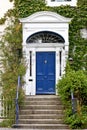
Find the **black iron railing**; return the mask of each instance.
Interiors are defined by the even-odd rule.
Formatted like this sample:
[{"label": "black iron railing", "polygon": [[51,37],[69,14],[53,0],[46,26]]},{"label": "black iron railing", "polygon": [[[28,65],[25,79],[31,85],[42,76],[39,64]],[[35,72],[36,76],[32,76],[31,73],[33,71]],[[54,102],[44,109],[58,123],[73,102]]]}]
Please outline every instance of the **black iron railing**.
[{"label": "black iron railing", "polygon": [[19,114],[19,105],[18,101],[19,95],[20,81],[20,76],[18,76],[18,83],[16,93],[15,106],[16,104],[16,126],[18,124]]},{"label": "black iron railing", "polygon": [[77,100],[78,99],[74,98],[74,94],[72,90],[71,91],[71,98],[72,108],[72,112],[74,115],[77,111]]}]

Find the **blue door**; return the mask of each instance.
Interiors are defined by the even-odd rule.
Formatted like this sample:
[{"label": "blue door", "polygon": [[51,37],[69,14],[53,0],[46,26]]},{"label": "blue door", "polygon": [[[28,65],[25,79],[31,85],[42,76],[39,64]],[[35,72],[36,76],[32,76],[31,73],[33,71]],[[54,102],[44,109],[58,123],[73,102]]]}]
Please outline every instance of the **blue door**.
[{"label": "blue door", "polygon": [[55,94],[55,52],[37,52],[36,55],[36,94]]}]

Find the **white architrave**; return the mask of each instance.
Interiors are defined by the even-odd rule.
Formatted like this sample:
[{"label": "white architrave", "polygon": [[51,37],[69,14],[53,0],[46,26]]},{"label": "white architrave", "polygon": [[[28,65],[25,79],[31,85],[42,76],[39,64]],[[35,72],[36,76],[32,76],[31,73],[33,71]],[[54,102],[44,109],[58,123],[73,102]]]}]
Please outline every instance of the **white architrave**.
[{"label": "white architrave", "polygon": [[[62,75],[64,73],[64,69],[66,64],[66,60],[68,56],[69,44],[68,32],[69,28],[69,23],[71,20],[70,18],[66,18],[56,13],[48,11],[40,11],[42,12],[37,12],[26,18],[24,18],[20,19],[21,24],[22,22],[23,28],[23,51],[25,54],[27,66],[28,66],[27,69],[25,77],[26,84],[25,85],[25,94],[28,95],[35,95],[36,93],[36,52],[42,51],[54,51],[56,54],[56,84],[58,80],[59,79],[62,77],[59,74],[60,70],[59,63],[59,52],[61,49],[62,53],[61,71]],[[65,42],[66,43],[53,43],[37,44],[39,43],[27,44],[26,42],[27,38],[33,34],[34,34],[41,31],[49,31],[54,32],[60,35],[64,38]],[[32,53],[32,75],[30,76],[29,74],[30,68],[29,64],[30,58],[29,54],[30,50]],[[55,88],[56,90],[56,85]],[[29,80],[30,78],[30,82]]]}]

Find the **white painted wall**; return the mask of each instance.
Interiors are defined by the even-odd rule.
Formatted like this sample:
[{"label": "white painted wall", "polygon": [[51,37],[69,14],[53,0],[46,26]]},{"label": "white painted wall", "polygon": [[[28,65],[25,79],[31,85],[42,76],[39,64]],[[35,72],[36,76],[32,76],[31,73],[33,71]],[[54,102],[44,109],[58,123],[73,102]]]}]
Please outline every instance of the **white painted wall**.
[{"label": "white painted wall", "polygon": [[7,11],[9,9],[13,7],[13,3],[11,2],[8,1],[10,0],[2,0],[0,3],[0,18],[4,16],[4,15]]},{"label": "white painted wall", "polygon": [[76,6],[77,4],[77,0],[73,0],[69,1],[59,0],[60,1],[56,0],[55,1],[47,0],[46,0],[47,6],[51,6],[51,7],[64,5],[64,6],[68,5],[72,6]]}]

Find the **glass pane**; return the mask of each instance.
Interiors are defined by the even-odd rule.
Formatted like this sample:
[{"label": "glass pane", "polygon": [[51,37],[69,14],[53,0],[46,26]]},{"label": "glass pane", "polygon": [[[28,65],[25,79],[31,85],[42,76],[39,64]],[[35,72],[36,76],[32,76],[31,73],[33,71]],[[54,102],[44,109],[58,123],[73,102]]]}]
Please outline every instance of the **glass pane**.
[{"label": "glass pane", "polygon": [[63,37],[56,33],[47,31],[42,31],[44,32],[38,32],[34,34],[27,38],[26,43],[64,43],[65,41]]}]

